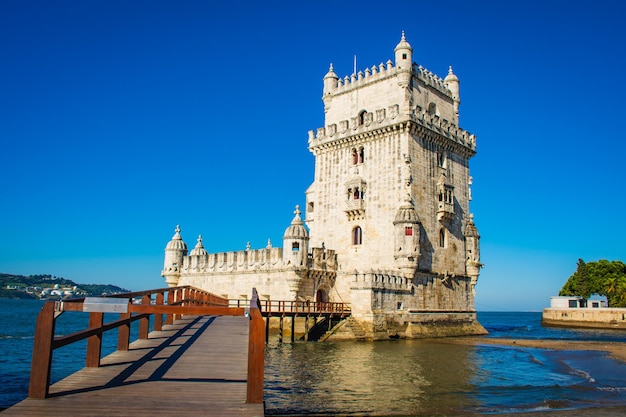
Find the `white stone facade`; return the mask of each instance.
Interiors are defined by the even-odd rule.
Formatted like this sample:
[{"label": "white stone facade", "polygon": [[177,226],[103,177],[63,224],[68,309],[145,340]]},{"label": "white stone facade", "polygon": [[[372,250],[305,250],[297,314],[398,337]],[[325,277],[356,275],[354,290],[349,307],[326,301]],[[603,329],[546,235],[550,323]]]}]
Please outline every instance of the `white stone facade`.
[{"label": "white stone facade", "polygon": [[305,299],[351,303],[354,316],[373,338],[394,334],[412,336],[424,334],[424,326],[445,322],[455,324],[462,334],[478,332],[474,308],[474,290],[480,270],[479,235],[469,210],[471,197],[469,161],[476,151],[476,137],[458,127],[460,98],[458,79],[451,69],[444,80],[413,62],[412,49],[404,35],[394,51],[395,59],[342,78],[335,74],[332,65],[323,80],[324,126],[309,134],[308,147],[315,157],[314,181],[306,192],[306,231],[297,208],[295,218],[285,232],[283,249],[272,248],[210,255],[197,248],[188,256],[178,230],[168,246],[163,274],[169,285],[189,284],[233,298],[249,293],[252,286],[256,286],[261,296],[277,299]]}]

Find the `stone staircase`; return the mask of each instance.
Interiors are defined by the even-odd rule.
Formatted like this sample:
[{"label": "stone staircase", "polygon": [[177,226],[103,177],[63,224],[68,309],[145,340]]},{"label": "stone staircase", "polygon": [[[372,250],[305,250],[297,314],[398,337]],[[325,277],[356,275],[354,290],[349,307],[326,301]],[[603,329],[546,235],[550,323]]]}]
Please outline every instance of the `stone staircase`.
[{"label": "stone staircase", "polygon": [[[353,335],[356,340],[366,340],[367,338],[366,333],[362,327],[352,316],[346,318],[341,320],[323,335],[319,338],[318,342],[323,342],[333,335],[342,333],[344,334],[348,333],[351,335]],[[352,337],[342,337],[342,339],[352,339]]]}]

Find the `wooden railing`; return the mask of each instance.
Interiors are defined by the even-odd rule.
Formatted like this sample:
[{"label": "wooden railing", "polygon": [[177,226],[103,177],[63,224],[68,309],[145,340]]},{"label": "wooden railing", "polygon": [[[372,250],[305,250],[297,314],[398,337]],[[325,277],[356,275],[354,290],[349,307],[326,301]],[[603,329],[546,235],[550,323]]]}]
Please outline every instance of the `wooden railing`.
[{"label": "wooden railing", "polygon": [[[46,302],[37,318],[30,377],[29,398],[48,398],[53,354],[53,350],[87,338],[86,367],[99,367],[101,358],[102,334],[107,331],[119,328],[117,350],[124,351],[129,350],[130,338],[130,327],[132,322],[139,321],[139,339],[148,339],[150,316],[154,316],[153,328],[156,332],[162,330],[163,324],[173,324],[174,320],[185,315],[245,316],[250,318],[248,352],[247,403],[263,403],[264,340],[264,325],[256,290],[252,289],[252,295],[249,305],[244,306],[230,307],[228,299],[188,286],[184,286],[112,295],[108,297],[88,298]],[[70,311],[89,311],[89,320],[88,329],[65,336],[55,337],[55,320],[61,313]],[[121,315],[118,320],[104,323],[104,312],[117,312]],[[141,304],[133,304],[133,299],[141,299]]]},{"label": "wooden railing", "polygon": [[[262,300],[260,303],[262,314],[264,316],[268,316],[284,314],[293,315],[310,315],[323,314],[325,315],[336,314],[340,316],[346,316],[351,314],[351,309],[350,304],[344,303],[323,302],[301,301]],[[239,307],[248,303],[248,300],[230,300],[230,307]]]}]

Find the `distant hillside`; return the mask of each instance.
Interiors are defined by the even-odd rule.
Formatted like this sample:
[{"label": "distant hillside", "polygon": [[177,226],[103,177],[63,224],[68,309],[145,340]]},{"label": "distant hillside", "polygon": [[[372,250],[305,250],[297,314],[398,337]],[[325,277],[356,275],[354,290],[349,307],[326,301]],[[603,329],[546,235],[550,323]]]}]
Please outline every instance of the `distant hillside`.
[{"label": "distant hillside", "polygon": [[80,284],[68,279],[47,274],[41,275],[29,275],[29,276],[0,273],[0,297],[9,298],[31,298],[36,299],[41,297],[42,292],[46,293],[45,298],[59,298],[77,296],[93,296],[129,292],[129,290],[116,286],[108,284]]}]

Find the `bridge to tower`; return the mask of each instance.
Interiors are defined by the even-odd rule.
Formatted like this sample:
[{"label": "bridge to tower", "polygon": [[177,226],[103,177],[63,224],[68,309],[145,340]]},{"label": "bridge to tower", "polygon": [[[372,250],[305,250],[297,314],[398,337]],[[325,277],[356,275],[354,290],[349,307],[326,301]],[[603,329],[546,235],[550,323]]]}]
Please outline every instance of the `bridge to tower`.
[{"label": "bridge to tower", "polygon": [[[183,413],[191,415],[248,416],[263,416],[264,352],[270,320],[278,316],[282,328],[283,318],[290,317],[292,323],[301,318],[323,327],[349,316],[350,305],[340,303],[287,301],[260,301],[254,288],[250,301],[230,300],[190,286],[184,286],[113,295],[108,297],[90,297],[46,302],[37,318],[28,398],[4,411],[1,416],[128,416],[169,416]],[[54,384],[50,383],[55,350],[86,340],[85,368]],[[56,335],[55,328],[57,317],[64,314],[86,313],[89,317],[88,328],[69,335]],[[117,351],[101,358],[103,333],[116,329],[118,334]],[[130,344],[132,323],[138,323],[137,340]]]}]

